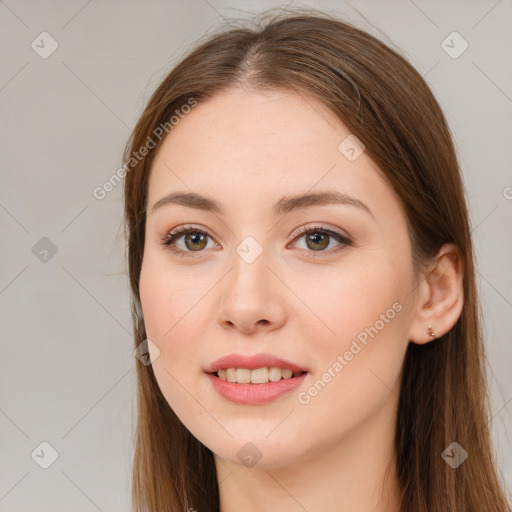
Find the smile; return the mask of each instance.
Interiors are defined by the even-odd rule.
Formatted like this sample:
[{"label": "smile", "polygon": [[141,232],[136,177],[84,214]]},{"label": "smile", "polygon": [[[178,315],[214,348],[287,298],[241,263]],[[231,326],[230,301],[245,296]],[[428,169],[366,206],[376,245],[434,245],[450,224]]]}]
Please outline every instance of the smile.
[{"label": "smile", "polygon": [[289,379],[300,375],[306,372],[293,372],[290,368],[268,367],[263,367],[255,369],[237,368],[231,368],[219,369],[215,374],[221,379],[232,383],[247,384],[263,384],[269,382],[276,382],[282,379]]}]

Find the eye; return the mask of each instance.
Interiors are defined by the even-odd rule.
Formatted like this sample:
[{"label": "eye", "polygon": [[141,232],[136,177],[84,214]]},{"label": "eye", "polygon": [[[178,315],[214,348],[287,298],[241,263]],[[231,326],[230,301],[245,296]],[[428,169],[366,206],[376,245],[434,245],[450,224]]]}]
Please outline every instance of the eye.
[{"label": "eye", "polygon": [[[312,253],[312,256],[318,256],[325,255],[320,253],[325,253],[330,254],[335,253],[347,246],[353,245],[352,240],[339,232],[322,226],[304,227],[303,225],[295,234],[294,241],[303,238],[305,239],[305,251]],[[212,241],[213,246],[219,247],[208,232],[193,226],[180,226],[167,234],[162,240],[162,244],[180,256],[189,257],[194,256],[194,253],[203,252],[204,249],[212,248],[212,245],[208,246],[208,238]],[[331,244],[332,239],[336,240],[338,243],[337,249],[325,251]]]},{"label": "eye", "polygon": [[[168,247],[171,251],[176,253],[181,256],[189,257],[194,255],[193,252],[201,252],[204,248],[212,248],[208,246],[208,239],[211,238],[207,232],[193,226],[182,226],[173,230],[166,235],[162,241],[162,244]],[[178,247],[181,241],[183,242],[182,247]]]},{"label": "eye", "polygon": [[[315,226],[311,227],[301,227],[296,234],[295,240],[305,239],[305,250],[314,253],[325,253],[330,254],[335,253],[347,246],[354,245],[351,239],[339,232],[322,226]],[[324,250],[331,245],[332,238],[338,242],[338,246],[333,250]],[[322,256],[325,254],[311,254],[314,256]]]}]

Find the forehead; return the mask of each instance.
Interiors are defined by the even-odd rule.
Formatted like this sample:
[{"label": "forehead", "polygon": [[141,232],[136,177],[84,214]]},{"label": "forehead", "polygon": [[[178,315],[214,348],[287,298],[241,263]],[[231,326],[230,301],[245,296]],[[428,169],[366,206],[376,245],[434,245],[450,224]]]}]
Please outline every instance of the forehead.
[{"label": "forehead", "polygon": [[192,155],[186,155],[200,161],[202,156],[228,162],[258,155],[255,161],[245,163],[246,168],[263,167],[263,163],[268,164],[271,158],[282,161],[285,156],[289,159],[296,155],[305,155],[306,149],[332,152],[337,149],[337,143],[333,148],[332,143],[337,141],[343,131],[349,132],[322,104],[313,98],[284,91],[252,92],[235,89],[215,95],[210,99],[202,101],[180,120],[163,142],[159,152],[180,154],[194,150]]},{"label": "forehead", "polygon": [[204,102],[200,102],[174,126],[161,144],[152,163],[147,205],[152,205],[165,193],[178,189],[223,197],[229,205],[230,200],[250,202],[267,200],[272,204],[282,196],[329,188],[368,198],[365,202],[371,202],[371,196],[381,200],[396,201],[391,190],[375,164],[364,152],[355,160],[349,161],[337,147],[351,134],[348,128],[319,101],[312,97],[284,91],[252,92],[237,89],[221,93]]}]

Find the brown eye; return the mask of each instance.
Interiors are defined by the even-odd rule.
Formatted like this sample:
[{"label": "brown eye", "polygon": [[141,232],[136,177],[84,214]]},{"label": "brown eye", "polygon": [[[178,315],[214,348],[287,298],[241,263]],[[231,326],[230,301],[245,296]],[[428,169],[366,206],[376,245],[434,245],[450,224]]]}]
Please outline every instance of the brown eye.
[{"label": "brown eye", "polygon": [[[353,245],[352,240],[346,236],[334,230],[319,226],[312,227],[304,227],[299,230],[298,236],[294,239],[298,241],[305,239],[305,247],[300,247],[309,253],[313,256],[327,255],[335,253],[343,249],[347,246]],[[330,247],[333,240],[337,245]]]},{"label": "brown eye", "polygon": [[193,233],[189,233],[184,236],[184,241],[185,245],[189,250],[193,251],[197,251],[202,249],[206,247],[207,241],[207,236],[199,232],[195,232]]},{"label": "brown eye", "polygon": [[200,229],[192,227],[180,227],[167,235],[162,241],[163,245],[167,246],[171,251],[181,256],[193,256],[193,253],[197,253],[206,252],[205,249],[209,248],[213,245],[208,246],[209,241],[213,242],[213,240],[208,233]]},{"label": "brown eye", "polygon": [[316,232],[311,234],[307,234],[305,238],[306,240],[306,245],[312,250],[316,251],[325,249],[329,244],[329,236],[321,233]]}]

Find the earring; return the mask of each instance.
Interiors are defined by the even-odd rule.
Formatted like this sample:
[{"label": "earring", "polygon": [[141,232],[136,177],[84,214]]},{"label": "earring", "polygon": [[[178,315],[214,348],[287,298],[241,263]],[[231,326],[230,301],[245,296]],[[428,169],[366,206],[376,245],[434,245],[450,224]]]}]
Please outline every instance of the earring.
[{"label": "earring", "polygon": [[437,334],[437,333],[430,325],[427,330],[427,333],[434,338],[436,338]]}]

